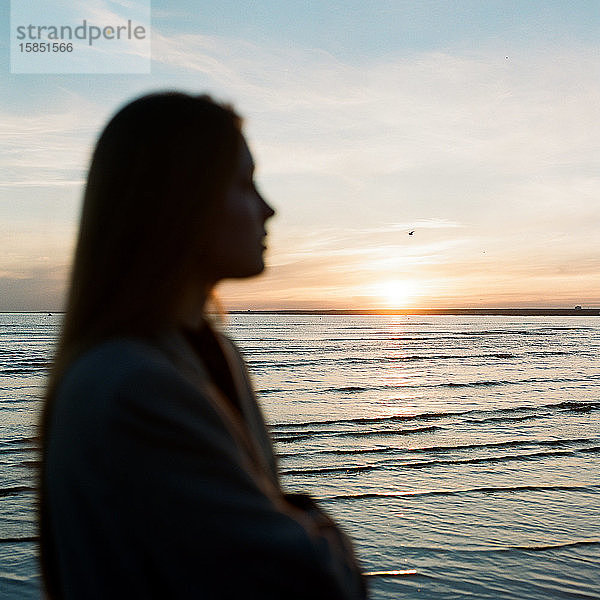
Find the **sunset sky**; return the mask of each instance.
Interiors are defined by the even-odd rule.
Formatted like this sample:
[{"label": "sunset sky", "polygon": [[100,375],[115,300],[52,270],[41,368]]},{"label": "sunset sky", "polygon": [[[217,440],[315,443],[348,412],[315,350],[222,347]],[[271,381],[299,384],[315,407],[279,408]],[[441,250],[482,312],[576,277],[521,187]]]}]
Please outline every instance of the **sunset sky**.
[{"label": "sunset sky", "polygon": [[[257,164],[257,183],[279,214],[270,222],[266,273],[257,279],[221,285],[220,294],[226,308],[528,307],[600,306],[600,3],[596,0],[377,1],[237,1],[157,0],[152,3],[152,74],[100,75],[10,74],[9,69],[10,3],[0,3],[2,65],[0,79],[0,310],[56,310],[62,307],[88,159],[99,130],[121,104],[143,93],[163,89],[205,92],[232,103],[245,118],[247,136]],[[126,15],[128,1],[90,0],[89,6]]]}]

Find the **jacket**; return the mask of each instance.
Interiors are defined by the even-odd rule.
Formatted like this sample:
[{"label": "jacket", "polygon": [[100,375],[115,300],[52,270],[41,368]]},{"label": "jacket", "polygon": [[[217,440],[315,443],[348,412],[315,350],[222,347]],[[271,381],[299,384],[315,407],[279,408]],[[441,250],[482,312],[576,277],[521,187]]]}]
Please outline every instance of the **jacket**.
[{"label": "jacket", "polygon": [[54,567],[63,599],[84,598],[304,599],[353,600],[367,596],[350,541],[308,496],[285,494],[280,486],[273,449],[243,361],[232,341],[216,333],[237,392],[237,408],[229,403],[184,335],[173,331],[152,342],[130,338],[112,339],[89,349],[69,367],[58,386],[49,423],[45,454],[45,497]]}]

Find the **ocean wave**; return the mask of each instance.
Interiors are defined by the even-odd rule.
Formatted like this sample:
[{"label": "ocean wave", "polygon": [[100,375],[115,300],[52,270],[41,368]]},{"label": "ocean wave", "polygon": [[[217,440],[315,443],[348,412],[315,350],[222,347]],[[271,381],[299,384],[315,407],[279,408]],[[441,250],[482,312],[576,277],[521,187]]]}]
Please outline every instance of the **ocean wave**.
[{"label": "ocean wave", "polygon": [[13,437],[9,439],[0,440],[0,448],[7,446],[11,446],[15,444],[39,443],[39,438],[36,436],[23,436],[21,437]]},{"label": "ocean wave", "polygon": [[560,450],[545,452],[539,452],[524,454],[515,454],[496,456],[481,457],[461,459],[420,461],[401,463],[397,466],[405,468],[424,468],[448,465],[471,464],[501,463],[505,462],[524,461],[534,460],[544,458],[562,456],[573,456],[578,450]]},{"label": "ocean wave", "polygon": [[26,447],[14,447],[4,448],[0,447],[0,455],[9,454],[15,454],[31,452],[38,452],[40,448],[36,447],[30,447],[24,446]]},{"label": "ocean wave", "polygon": [[454,388],[477,387],[490,387],[514,384],[520,382],[518,381],[515,382],[506,380],[487,380],[483,381],[463,382],[451,382],[439,384],[430,384],[417,387],[445,387]]},{"label": "ocean wave", "polygon": [[578,450],[581,452],[588,453],[596,453],[600,452],[600,446],[593,446],[595,447],[591,447]]},{"label": "ocean wave", "polygon": [[535,439],[513,440],[509,440],[502,442],[496,442],[469,444],[446,446],[434,446],[410,449],[411,452],[438,452],[464,450],[484,449],[531,446],[540,446],[563,447],[577,443],[588,443],[598,439],[594,437],[584,437],[582,438],[567,438],[544,440]]},{"label": "ocean wave", "polygon": [[[482,443],[440,446],[408,447],[404,448],[391,446],[367,448],[314,450],[298,452],[278,453],[279,458],[319,455],[352,455],[375,454],[386,454],[391,453],[402,454],[425,453],[438,453],[485,449],[529,447],[536,446],[565,447],[577,443],[589,443],[594,441],[598,438],[569,438],[553,440],[537,440],[533,439],[517,440],[510,440],[503,442]],[[594,447],[584,449],[580,451],[596,452],[600,447]]]},{"label": "ocean wave", "polygon": [[502,407],[494,409],[473,409],[461,411],[436,412],[368,417],[360,417],[304,421],[300,422],[276,423],[271,425],[271,431],[277,431],[285,428],[285,433],[292,434],[294,429],[302,429],[308,427],[318,427],[341,424],[366,424],[389,423],[397,421],[429,420],[478,415],[491,415],[490,418],[495,418],[493,414],[510,415],[510,413],[529,412],[534,416],[540,415],[540,411],[546,411],[546,415],[555,410],[581,412],[586,412],[600,409],[600,402],[592,401],[565,401],[537,406]]},{"label": "ocean wave", "polygon": [[593,330],[593,328],[588,326],[573,327],[563,326],[542,326],[530,329],[518,329],[514,328],[466,331],[462,332],[456,332],[456,336],[478,336],[501,335],[517,335],[530,336],[543,335],[545,336],[558,334],[564,331],[572,331]]},{"label": "ocean wave", "polygon": [[595,545],[600,545],[600,539],[593,539],[591,540],[579,540],[567,542],[550,544],[529,545],[511,546],[507,548],[500,549],[500,551],[509,551],[513,550],[522,551],[540,551],[555,550],[565,548],[586,546]]},{"label": "ocean wave", "polygon": [[[536,377],[523,379],[505,380],[485,380],[413,384],[409,383],[397,384],[384,384],[337,386],[313,390],[310,392],[314,394],[347,393],[357,393],[371,391],[381,391],[449,388],[453,389],[508,386],[525,385],[539,383],[546,384],[585,383],[589,385],[591,380],[595,382],[600,379],[600,375],[588,375],[584,377],[573,378],[567,377]],[[291,390],[276,389],[257,389],[257,394],[264,395],[287,392]]]},{"label": "ocean wave", "polygon": [[524,355],[541,357],[546,356],[555,356],[578,355],[582,355],[580,354],[586,355],[590,353],[582,350],[577,350],[575,351],[528,351],[524,352]]},{"label": "ocean wave", "polygon": [[566,401],[558,404],[554,405],[553,404],[554,408],[567,410],[579,412],[588,412],[594,410],[600,409],[600,402],[586,402],[570,401]]},{"label": "ocean wave", "polygon": [[297,432],[289,432],[273,435],[274,439],[281,442],[302,440],[314,437],[352,437],[375,436],[383,436],[410,435],[442,429],[441,427],[432,425],[407,429],[389,430],[367,430],[345,431],[333,431],[329,430],[295,433]]},{"label": "ocean wave", "polygon": [[48,373],[48,368],[33,368],[29,367],[25,368],[12,367],[4,368],[0,369],[0,376],[28,375],[44,374],[44,375]]},{"label": "ocean wave", "polygon": [[402,387],[471,387],[485,387],[502,386],[537,383],[569,383],[586,382],[589,380],[596,380],[600,379],[600,375],[589,375],[582,378],[556,377],[551,378],[535,377],[526,379],[506,380],[489,380],[466,382],[452,382],[440,384],[432,384],[417,386],[399,386]]},{"label": "ocean wave", "polygon": [[341,432],[336,434],[337,437],[352,437],[373,436],[404,435],[408,435],[434,431],[443,429],[443,427],[431,425],[427,426],[406,429],[392,430],[369,430],[353,431]]},{"label": "ocean wave", "polygon": [[281,470],[279,474],[286,475],[318,475],[342,473],[343,474],[352,474],[372,471],[383,468],[381,465],[366,465],[363,466],[326,467],[309,469],[301,469],[303,468]]},{"label": "ocean wave", "polygon": [[319,366],[343,364],[348,365],[370,365],[377,366],[383,364],[390,364],[420,361],[435,361],[485,359],[518,359],[527,356],[535,356],[540,357],[553,356],[580,355],[586,352],[579,351],[528,351],[523,353],[503,352],[496,352],[476,354],[419,354],[384,356],[352,357],[336,356],[330,357],[280,361],[266,360],[258,360],[248,359],[251,367],[261,368],[265,367],[279,369],[296,367]]},{"label": "ocean wave", "polygon": [[284,435],[286,434],[274,435],[272,436],[275,442],[284,442],[299,441],[309,439],[316,434],[310,433],[300,433],[296,434]]},{"label": "ocean wave", "polygon": [[442,460],[412,461],[371,465],[351,465],[340,467],[329,467],[305,469],[301,468],[282,470],[282,475],[317,475],[337,473],[353,474],[378,470],[405,469],[422,469],[457,465],[501,463],[527,461],[560,456],[573,456],[580,452],[584,452],[588,449],[577,449],[575,450],[564,450],[523,454],[517,454],[460,459]]},{"label": "ocean wave", "polygon": [[418,574],[417,570],[413,569],[404,569],[402,570],[390,570],[380,571],[364,572],[363,575],[365,577],[402,577],[413,576]]},{"label": "ocean wave", "polygon": [[15,487],[0,488],[0,497],[4,497],[13,495],[17,495],[26,492],[35,492],[37,488],[30,486],[13,486]]},{"label": "ocean wave", "polygon": [[29,357],[25,360],[15,360],[15,357],[10,355],[0,361],[0,375],[4,376],[30,374],[35,374],[41,372],[47,373],[51,367],[51,363],[47,357],[41,358]]},{"label": "ocean wave", "polygon": [[431,546],[423,546],[403,545],[403,551],[407,553],[422,555],[424,553],[447,554],[457,555],[462,554],[475,555],[479,554],[484,555],[493,555],[499,553],[508,553],[517,551],[526,552],[540,552],[558,550],[575,547],[595,546],[600,544],[600,539],[585,539],[563,542],[559,542],[544,544],[532,544],[501,546],[500,547],[492,546],[469,548],[451,546],[447,547]]},{"label": "ocean wave", "polygon": [[436,496],[455,496],[473,494],[513,493],[526,492],[533,492],[572,491],[596,493],[595,489],[600,488],[600,485],[576,486],[559,485],[553,486],[545,486],[526,485],[522,486],[490,487],[468,488],[453,490],[438,490],[383,492],[362,493],[354,494],[344,494],[321,497],[317,500],[322,502],[343,500],[386,499],[419,497]]},{"label": "ocean wave", "polygon": [[528,420],[533,420],[547,417],[549,413],[545,413],[541,414],[534,414],[514,416],[501,416],[482,418],[469,418],[465,419],[466,422],[475,424],[479,424],[491,422],[518,422]]},{"label": "ocean wave", "polygon": [[[319,427],[324,426],[342,424],[351,424],[355,425],[400,422],[406,421],[439,419],[460,416],[474,412],[483,412],[480,410],[475,409],[465,411],[447,412],[410,414],[394,415],[374,417],[360,417],[309,421],[305,421],[296,423],[277,423],[271,425],[271,430],[301,428],[315,426]],[[534,410],[532,407],[528,410]],[[289,430],[285,433],[291,433]]]}]

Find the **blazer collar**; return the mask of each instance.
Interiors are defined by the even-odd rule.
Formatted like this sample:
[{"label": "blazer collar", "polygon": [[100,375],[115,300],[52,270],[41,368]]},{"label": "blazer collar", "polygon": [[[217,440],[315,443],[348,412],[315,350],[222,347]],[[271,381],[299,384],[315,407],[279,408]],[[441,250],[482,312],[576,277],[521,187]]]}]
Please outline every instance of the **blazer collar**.
[{"label": "blazer collar", "polygon": [[220,414],[233,437],[253,465],[253,470],[265,475],[271,484],[280,489],[277,467],[271,443],[262,414],[251,388],[245,365],[232,343],[222,334],[215,332],[231,373],[238,398],[240,402],[241,413],[231,406],[230,402],[213,382],[205,365],[183,333],[177,329],[161,334],[158,341],[159,345],[176,367],[211,403],[216,411]]}]

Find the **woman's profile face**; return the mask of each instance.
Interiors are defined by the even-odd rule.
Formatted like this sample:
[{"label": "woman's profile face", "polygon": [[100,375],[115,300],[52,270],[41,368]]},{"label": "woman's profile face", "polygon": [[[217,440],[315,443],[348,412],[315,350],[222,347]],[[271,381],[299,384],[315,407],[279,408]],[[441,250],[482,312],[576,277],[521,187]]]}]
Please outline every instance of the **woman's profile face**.
[{"label": "woman's profile face", "polygon": [[265,243],[266,232],[265,223],[274,214],[274,210],[268,205],[257,190],[254,183],[254,161],[245,140],[242,140],[237,163],[221,209],[217,212],[214,225],[211,229],[210,244],[207,250],[207,265],[211,270],[215,281],[227,278],[241,278],[260,274],[264,269],[263,253],[266,248]]}]

